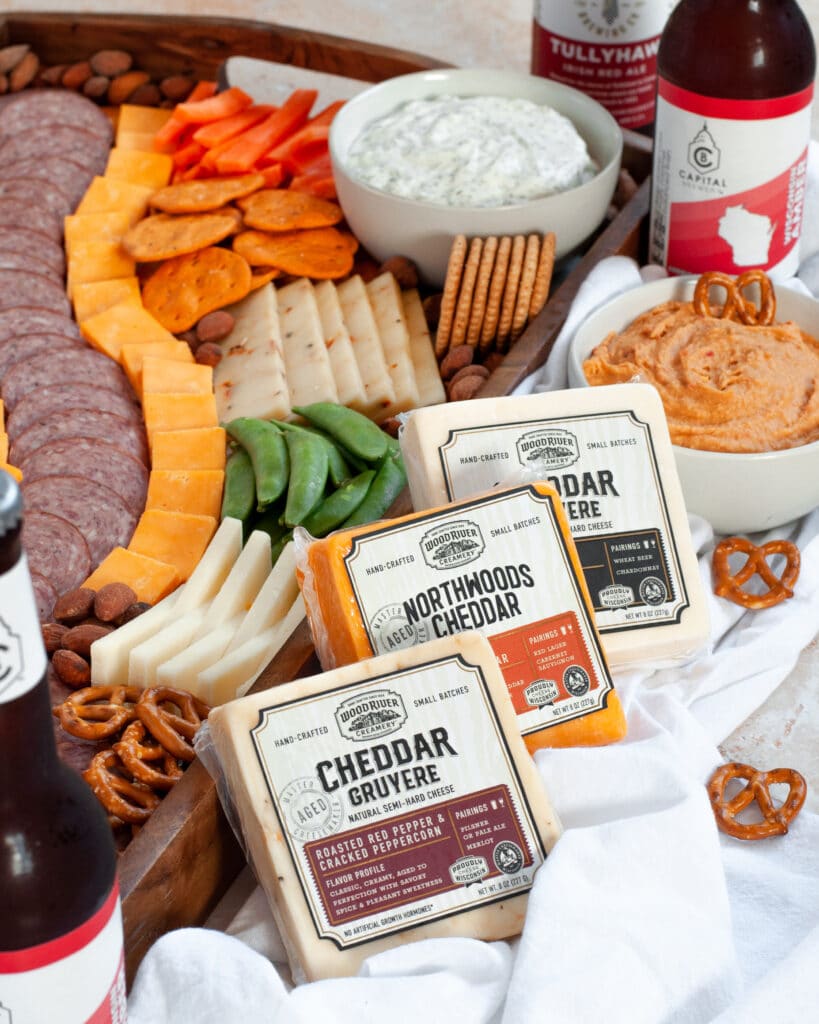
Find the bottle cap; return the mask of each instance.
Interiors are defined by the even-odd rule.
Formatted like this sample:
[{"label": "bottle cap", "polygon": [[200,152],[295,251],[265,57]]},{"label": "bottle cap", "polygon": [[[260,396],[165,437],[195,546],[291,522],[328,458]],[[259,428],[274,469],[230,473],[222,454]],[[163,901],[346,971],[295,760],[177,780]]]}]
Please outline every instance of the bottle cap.
[{"label": "bottle cap", "polygon": [[22,499],[20,490],[14,478],[7,472],[0,470],[0,538],[17,527],[22,519]]}]

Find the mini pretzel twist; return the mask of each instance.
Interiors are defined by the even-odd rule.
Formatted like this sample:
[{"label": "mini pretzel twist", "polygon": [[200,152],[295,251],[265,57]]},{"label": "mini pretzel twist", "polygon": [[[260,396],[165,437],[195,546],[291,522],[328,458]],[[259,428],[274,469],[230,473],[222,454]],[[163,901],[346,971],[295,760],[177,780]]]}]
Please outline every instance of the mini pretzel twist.
[{"label": "mini pretzel twist", "polygon": [[[718,827],[723,831],[737,838],[747,840],[757,840],[787,833],[790,822],[797,816],[805,802],[807,787],[804,777],[793,769],[781,768],[766,772],[759,771],[748,765],[732,761],[715,770],[708,784],[708,791]],[[738,821],[738,815],[751,805],[755,800],[764,820],[746,824]],[[787,798],[779,807],[775,807],[768,787],[778,784],[788,784],[789,790]],[[740,778],[747,783],[734,797],[726,800],[725,793],[728,782]]]},{"label": "mini pretzel twist", "polygon": [[143,692],[137,687],[116,686],[111,685],[86,687],[70,694],[63,703],[54,708],[54,713],[65,730],[72,735],[89,740],[98,740],[113,736],[135,716],[134,707]]},{"label": "mini pretzel twist", "polygon": [[[793,596],[793,588],[800,571],[800,554],[795,544],[785,540],[773,540],[759,546],[742,537],[724,538],[715,548],[712,562],[715,580],[714,590],[716,594],[751,610],[767,608]],[[743,588],[755,575],[759,576],[769,589],[760,595],[751,593]],[[777,554],[785,555],[786,561],[781,576],[777,576],[768,563],[767,558]],[[747,560],[737,573],[732,574],[729,564],[729,557],[736,552],[747,554]]]},{"label": "mini pretzel twist", "polygon": [[147,820],[153,810],[160,803],[160,798],[150,787],[139,781],[133,781],[126,776],[124,767],[117,753],[112,749],[106,749],[95,755],[83,776],[106,811],[121,821],[130,824],[139,824]]},{"label": "mini pretzel twist", "polygon": [[149,735],[143,723],[137,719],[128,725],[119,741],[113,745],[113,749],[136,780],[157,790],[169,791],[182,775],[182,771],[175,757]]},{"label": "mini pretzel twist", "polygon": [[[731,320],[736,319],[747,325],[766,326],[773,322],[776,309],[776,302],[772,282],[763,271],[755,269],[744,272],[735,279],[722,272],[708,272],[700,276],[696,284],[692,304],[697,315]],[[726,294],[725,302],[718,315],[710,304],[710,289],[715,286],[723,288]],[[744,295],[745,290],[754,284],[758,284],[760,295],[759,307]]]},{"label": "mini pretzel twist", "polygon": [[195,754],[191,742],[202,722],[208,716],[210,707],[185,691],[167,687],[157,686],[144,691],[136,709],[136,715],[153,737],[175,757],[188,762],[193,761]]}]

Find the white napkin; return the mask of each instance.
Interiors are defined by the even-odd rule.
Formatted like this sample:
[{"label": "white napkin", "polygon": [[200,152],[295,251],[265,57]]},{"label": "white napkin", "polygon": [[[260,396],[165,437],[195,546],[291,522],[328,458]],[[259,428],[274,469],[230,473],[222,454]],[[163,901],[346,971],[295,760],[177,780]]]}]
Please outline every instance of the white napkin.
[{"label": "white napkin", "polygon": [[[281,943],[260,890],[251,896],[226,934],[194,928],[171,933],[155,943],[140,967],[129,1002],[129,1024],[180,1024],[237,1021],[247,1024],[365,1024],[386,1019],[391,1023],[554,1024],[802,1024],[818,1018],[814,978],[819,958],[819,816],[803,811],[787,836],[747,845],[717,832],[703,783],[722,757],[716,746],[774,691],[815,634],[819,619],[819,509],[786,531],[800,546],[803,567],[794,599],[762,613],[750,613],[710,596],[713,649],[683,668],[619,673],[615,679],[629,719],[627,740],[611,747],[540,751],[535,760],[567,830],[536,878],[520,942],[487,944],[467,939],[440,939],[410,944],[368,959],[357,977],[290,988],[286,981]],[[604,300],[641,282],[641,272],[632,261],[617,257],[599,263],[582,286],[544,371],[522,389],[565,387],[567,347],[577,324]],[[811,215],[803,279],[819,290],[816,146],[812,144]],[[708,594],[713,534],[707,522],[692,517],[691,525]]]}]

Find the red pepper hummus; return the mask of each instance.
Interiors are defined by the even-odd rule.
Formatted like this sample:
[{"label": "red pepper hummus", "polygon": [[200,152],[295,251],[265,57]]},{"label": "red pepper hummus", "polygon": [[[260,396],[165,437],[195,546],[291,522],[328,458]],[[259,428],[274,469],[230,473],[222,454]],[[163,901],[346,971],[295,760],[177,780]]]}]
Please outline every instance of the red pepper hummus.
[{"label": "red pepper hummus", "polygon": [[690,302],[669,301],[639,316],[624,331],[607,336],[584,363],[585,376],[592,386],[639,380],[654,384],[662,399],[674,445],[721,452],[762,452],[799,446],[819,439],[819,343],[792,322],[767,325],[750,325],[697,314]]}]

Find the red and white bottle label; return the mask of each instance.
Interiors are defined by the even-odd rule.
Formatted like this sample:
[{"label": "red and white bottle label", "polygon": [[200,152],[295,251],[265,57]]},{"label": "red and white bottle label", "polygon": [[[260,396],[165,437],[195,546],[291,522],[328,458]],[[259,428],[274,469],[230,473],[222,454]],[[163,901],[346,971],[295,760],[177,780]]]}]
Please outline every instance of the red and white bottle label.
[{"label": "red and white bottle label", "polygon": [[13,1024],[126,1024],[127,1014],[121,910],[118,890],[115,885],[105,903],[89,920],[64,936],[34,947],[8,952],[0,952],[0,1021],[4,1021],[4,1015]]},{"label": "red and white bottle label", "polygon": [[46,658],[35,600],[24,552],[14,567],[0,577],[0,608],[4,609],[0,616],[0,705],[16,699],[37,685],[46,670]]},{"label": "red and white bottle label", "polygon": [[715,270],[737,275],[751,268],[761,268],[780,278],[792,275],[797,270],[806,181],[812,86],[798,93],[773,99],[749,101],[711,98],[679,88],[661,77],[658,89],[650,239],[650,259],[676,273],[701,273]]}]

